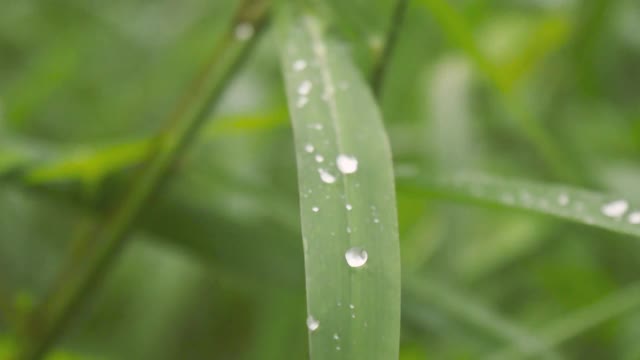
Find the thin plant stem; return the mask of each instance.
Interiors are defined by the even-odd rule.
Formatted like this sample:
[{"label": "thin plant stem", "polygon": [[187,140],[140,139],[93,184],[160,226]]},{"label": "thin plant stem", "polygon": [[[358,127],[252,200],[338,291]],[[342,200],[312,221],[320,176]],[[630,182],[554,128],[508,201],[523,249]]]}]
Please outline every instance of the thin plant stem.
[{"label": "thin plant stem", "polygon": [[380,98],[385,76],[391,60],[392,54],[395,48],[398,37],[403,24],[405,15],[408,5],[408,0],[397,0],[390,23],[383,49],[381,55],[375,64],[372,73],[372,89],[377,98]]},{"label": "thin plant stem", "polygon": [[245,59],[266,22],[269,5],[269,0],[245,0],[240,5],[228,33],[215,49],[210,61],[195,80],[170,117],[167,124],[154,140],[151,154],[132,181],[130,188],[113,210],[82,237],[80,249],[85,253],[71,256],[52,292],[30,316],[21,339],[21,347],[17,359],[24,360],[41,359],[64,330],[72,315],[109,270],[111,264],[125,244],[128,235],[137,217],[149,202],[153,195],[166,180],[174,165],[206,120],[211,109],[218,101],[222,92]]}]

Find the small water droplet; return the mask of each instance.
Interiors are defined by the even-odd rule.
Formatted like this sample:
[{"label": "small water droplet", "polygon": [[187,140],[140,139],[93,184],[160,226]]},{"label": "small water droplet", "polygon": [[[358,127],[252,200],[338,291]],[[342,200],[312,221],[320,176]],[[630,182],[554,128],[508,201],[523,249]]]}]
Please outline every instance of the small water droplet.
[{"label": "small water droplet", "polygon": [[374,218],[373,221],[374,223],[378,223],[381,221],[377,218]]},{"label": "small water droplet", "polygon": [[336,346],[336,350],[339,351],[341,350],[341,347],[340,346]]},{"label": "small water droplet", "polygon": [[298,98],[296,105],[297,108],[303,108],[308,102],[308,98],[303,96],[303,97]]},{"label": "small water droplet", "polygon": [[326,183],[331,184],[335,182],[336,181],[336,177],[330,174],[330,173],[323,169],[318,169],[318,171],[320,175],[321,180]]},{"label": "small water droplet", "polygon": [[324,157],[323,156],[318,154],[318,155],[315,156],[315,158],[316,162],[321,163],[324,161]]},{"label": "small water droplet", "polygon": [[319,123],[312,123],[314,124],[310,124],[308,127],[312,129],[318,130],[322,130],[323,129],[323,125]]},{"label": "small water droplet", "polygon": [[304,80],[299,86],[297,90],[299,95],[308,95],[310,92],[312,88],[312,84],[311,81],[307,80]]},{"label": "small water droplet", "polygon": [[614,218],[618,218],[622,216],[628,211],[629,205],[626,200],[616,200],[606,204],[602,206],[601,211],[605,216]]},{"label": "small water droplet", "polygon": [[570,199],[569,195],[565,193],[561,193],[560,195],[559,193],[557,200],[559,205],[560,204],[562,206],[566,206],[569,204],[570,200]]},{"label": "small water droplet", "polygon": [[292,67],[294,71],[301,71],[305,69],[307,65],[306,61],[302,59],[295,60]]},{"label": "small water droplet", "polygon": [[319,207],[315,206],[313,208],[312,206],[312,211],[314,212],[318,212],[320,210]]},{"label": "small water droplet", "polygon": [[338,334],[336,333],[334,333],[333,338],[335,340],[339,340],[340,338]]},{"label": "small water droplet", "polygon": [[631,213],[630,213],[628,217],[628,220],[630,224],[640,224],[640,211],[636,211]]},{"label": "small water droplet", "polygon": [[353,314],[350,316],[354,319],[357,317],[355,316],[357,315]]},{"label": "small water droplet", "polygon": [[345,206],[346,210],[351,211],[352,209],[352,205],[350,204],[346,204]]},{"label": "small water droplet", "polygon": [[254,28],[252,24],[250,23],[244,22],[237,25],[234,31],[235,38],[241,41],[245,41],[250,39],[253,36],[254,32]]},{"label": "small water droplet", "polygon": [[354,157],[343,154],[339,154],[336,160],[336,164],[339,170],[344,174],[351,174],[356,172],[358,168],[358,160]]},{"label": "small water droplet", "polygon": [[347,227],[346,230],[347,233],[351,233],[352,231],[350,227]]},{"label": "small water droplet", "polygon": [[304,148],[306,152],[311,153],[314,151],[314,146],[312,144],[308,144],[304,146],[306,147]]},{"label": "small water droplet", "polygon": [[354,304],[350,304],[349,307],[349,308],[353,310],[354,308],[355,310],[355,305]]},{"label": "small water droplet", "polygon": [[319,328],[320,322],[316,319],[313,316],[309,315],[306,321],[308,329],[313,332]]},{"label": "small water droplet", "polygon": [[353,247],[345,252],[345,257],[347,262],[349,266],[353,268],[357,268],[361,267],[365,265],[368,259],[368,254],[364,249],[357,247]]}]

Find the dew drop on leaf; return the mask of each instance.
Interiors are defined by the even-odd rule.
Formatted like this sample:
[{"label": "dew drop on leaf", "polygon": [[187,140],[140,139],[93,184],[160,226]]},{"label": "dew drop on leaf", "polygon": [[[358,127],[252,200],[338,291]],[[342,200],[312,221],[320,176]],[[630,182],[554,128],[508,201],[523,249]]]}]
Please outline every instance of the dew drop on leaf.
[{"label": "dew drop on leaf", "polygon": [[237,25],[234,31],[235,38],[241,41],[245,41],[250,39],[253,36],[254,32],[254,28],[252,24],[244,22]]},{"label": "dew drop on leaf", "polygon": [[315,158],[316,162],[321,163],[324,161],[324,157],[323,156],[318,154],[318,155],[315,156]]},{"label": "dew drop on leaf", "polygon": [[335,182],[337,178],[325,170],[323,169],[318,169],[318,171],[320,175],[321,180],[326,183],[331,184]]},{"label": "dew drop on leaf", "polygon": [[349,266],[353,268],[357,268],[361,267],[365,265],[368,259],[368,254],[364,249],[357,247],[352,247],[346,251],[345,256],[347,262]]},{"label": "dew drop on leaf", "polygon": [[628,211],[629,205],[626,200],[616,200],[606,204],[602,206],[601,210],[602,214],[608,217],[617,218],[621,217]]},{"label": "dew drop on leaf", "polygon": [[305,60],[300,59],[295,61],[294,62],[292,67],[294,71],[301,71],[305,69],[307,65],[307,64]]},{"label": "dew drop on leaf", "polygon": [[313,332],[314,331],[318,329],[320,325],[320,322],[311,315],[309,315],[306,321],[308,329]]},{"label": "dew drop on leaf", "polygon": [[314,212],[318,212],[320,210],[319,207],[315,206],[313,208],[312,206],[312,211]]},{"label": "dew drop on leaf", "polygon": [[336,160],[336,164],[339,170],[344,174],[351,174],[356,172],[358,168],[358,160],[354,157],[343,154],[339,154]]},{"label": "dew drop on leaf", "polygon": [[314,150],[314,146],[312,144],[309,144],[305,145],[305,151],[309,153],[312,153]]},{"label": "dew drop on leaf", "polygon": [[304,80],[299,86],[297,90],[299,95],[308,95],[310,92],[312,88],[312,84],[311,81],[307,80]]},{"label": "dew drop on leaf", "polygon": [[629,214],[628,218],[628,222],[631,224],[640,224],[640,211],[636,211]]}]

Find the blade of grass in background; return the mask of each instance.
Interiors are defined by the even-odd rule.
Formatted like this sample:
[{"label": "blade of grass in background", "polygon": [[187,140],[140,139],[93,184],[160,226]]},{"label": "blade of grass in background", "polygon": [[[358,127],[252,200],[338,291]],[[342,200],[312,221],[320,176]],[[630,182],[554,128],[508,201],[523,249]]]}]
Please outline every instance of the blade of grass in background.
[{"label": "blade of grass in background", "polygon": [[[640,308],[640,284],[634,284],[605,298],[601,301],[577,310],[558,320],[552,322],[538,332],[541,338],[550,346],[556,346],[581,334],[607,321],[631,311]],[[487,359],[494,360],[502,360],[513,359],[516,352],[513,346],[512,346],[489,356]],[[538,350],[526,353],[531,357],[539,354]]]},{"label": "blade of grass in background", "polygon": [[108,268],[112,260],[123,246],[132,225],[155,191],[159,188],[172,165],[188,145],[207,118],[212,106],[216,103],[229,80],[248,53],[254,41],[247,41],[264,25],[269,2],[261,0],[248,0],[240,4],[233,26],[218,46],[211,60],[194,83],[169,119],[167,124],[154,143],[154,152],[149,159],[115,209],[82,238],[80,247],[85,253],[72,253],[69,257],[68,262],[62,270],[51,294],[34,312],[32,317],[26,321],[17,359],[38,359],[43,357],[61,333],[75,309],[88,294]]},{"label": "blade of grass in background", "polygon": [[513,345],[515,354],[535,352],[539,354],[543,354],[545,359],[557,359],[562,358],[553,352],[550,346],[536,335],[522,328],[487,308],[473,301],[471,297],[461,294],[450,288],[440,281],[431,277],[418,279],[412,279],[404,286],[405,296],[417,299],[421,303],[433,303],[437,307],[451,314],[455,317],[481,330],[482,333],[488,333]]},{"label": "blade of grass in background", "polygon": [[640,236],[640,203],[636,209],[628,199],[595,192],[563,185],[541,183],[515,179],[508,179],[479,173],[457,174],[459,175],[429,177],[422,175],[401,180],[399,185],[404,190],[437,197],[441,197],[487,205],[491,205],[533,212],[557,217],[590,226],[594,226],[624,234]]},{"label": "blade of grass in background", "polygon": [[318,19],[309,15],[294,18],[287,11],[279,19],[283,37],[282,66],[286,80],[288,101],[293,125],[298,170],[302,231],[304,245],[310,354],[312,359],[393,359],[398,357],[400,316],[400,264],[393,171],[390,150],[379,112],[370,91],[356,69],[336,45],[325,38],[323,26]]}]

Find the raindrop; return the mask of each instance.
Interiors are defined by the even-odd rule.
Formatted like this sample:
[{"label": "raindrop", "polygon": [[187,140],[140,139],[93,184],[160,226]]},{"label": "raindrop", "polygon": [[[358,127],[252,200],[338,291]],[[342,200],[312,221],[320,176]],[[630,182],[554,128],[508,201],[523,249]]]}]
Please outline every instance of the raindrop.
[{"label": "raindrop", "polygon": [[557,199],[558,203],[562,206],[565,206],[569,204],[570,200],[569,195],[565,194],[567,193],[562,193],[560,194],[559,194]]},{"label": "raindrop", "polygon": [[358,268],[364,266],[368,260],[368,256],[367,252],[363,249],[358,247],[353,247],[346,251],[345,256],[347,262],[350,267],[354,268]]},{"label": "raindrop", "polygon": [[252,24],[245,22],[244,22],[237,25],[234,31],[235,38],[241,41],[245,41],[250,39],[253,36],[254,32],[254,28]]},{"label": "raindrop", "polygon": [[337,157],[336,163],[339,170],[344,174],[351,174],[356,172],[358,167],[358,160],[354,157],[342,154]]},{"label": "raindrop", "polygon": [[349,308],[353,310],[354,308],[355,310],[355,305],[351,304],[350,303]]},{"label": "raindrop", "polygon": [[340,338],[338,334],[336,333],[334,333],[333,338],[335,340],[339,340]]},{"label": "raindrop", "polygon": [[315,206],[313,208],[312,206],[312,211],[317,213],[320,209],[318,208],[320,207]]},{"label": "raindrop", "polygon": [[632,224],[640,224],[640,211],[636,211],[629,214],[628,219],[629,223]]},{"label": "raindrop", "polygon": [[346,204],[345,206],[346,210],[350,211],[353,208],[351,204]]},{"label": "raindrop", "polygon": [[312,153],[314,150],[314,146],[310,144],[306,144],[308,145],[305,145],[305,151],[309,153]]},{"label": "raindrop", "polygon": [[308,98],[303,96],[303,97],[298,98],[296,105],[297,108],[303,108],[308,102]]},{"label": "raindrop", "polygon": [[604,215],[610,217],[614,218],[618,218],[622,216],[628,211],[629,205],[627,201],[623,200],[616,200],[606,204],[602,206],[601,211]]},{"label": "raindrop", "polygon": [[316,319],[313,316],[309,315],[306,322],[307,324],[308,329],[313,332],[319,328],[320,322]]},{"label": "raindrop", "polygon": [[321,155],[316,155],[315,158],[316,162],[321,163],[324,161],[324,157]]},{"label": "raindrop", "polygon": [[320,175],[321,180],[326,183],[331,184],[335,182],[336,181],[336,177],[330,174],[330,173],[323,169],[318,169],[318,171]]},{"label": "raindrop", "polygon": [[299,95],[308,95],[310,92],[312,88],[312,83],[308,80],[304,80],[299,86],[297,90]]},{"label": "raindrop", "polygon": [[292,66],[294,71],[301,71],[305,69],[307,65],[306,61],[304,60],[301,59],[294,61],[293,66]]}]

